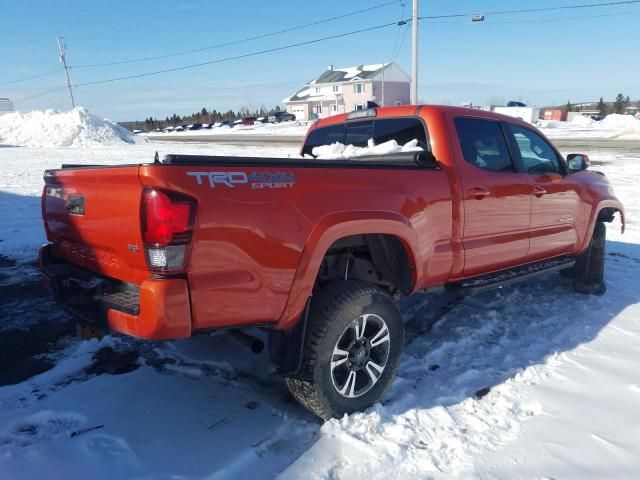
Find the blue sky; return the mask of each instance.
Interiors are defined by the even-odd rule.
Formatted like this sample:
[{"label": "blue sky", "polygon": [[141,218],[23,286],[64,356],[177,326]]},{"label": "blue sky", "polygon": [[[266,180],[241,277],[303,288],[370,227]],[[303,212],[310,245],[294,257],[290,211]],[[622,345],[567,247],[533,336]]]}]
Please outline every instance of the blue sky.
[{"label": "blue sky", "polygon": [[[510,99],[522,99],[534,105],[584,101],[604,96],[611,100],[619,91],[640,100],[640,4],[603,8],[488,17],[484,23],[472,23],[468,18],[423,22],[420,27],[420,100],[431,102],[456,104],[465,101],[498,103]],[[63,72],[7,86],[1,83],[52,70],[58,66],[55,36],[59,34],[66,38],[68,64],[77,65],[117,61],[189,50],[267,33],[385,3],[385,0],[367,0],[306,2],[287,0],[257,1],[197,0],[114,1],[26,0],[2,3],[0,21],[0,97],[19,99],[65,85]],[[148,116],[164,117],[174,112],[183,114],[206,108],[221,110],[273,106],[332,64],[338,67],[390,61],[397,37],[402,47],[395,60],[410,74],[410,31],[402,43],[404,30],[394,27],[269,54],[160,75],[93,86],[79,87],[75,91],[77,103],[115,120],[143,119]],[[71,69],[72,82],[81,83],[192,64],[267,49],[399,20],[403,10],[400,1],[384,7],[324,24],[237,45],[158,60],[99,68]],[[460,0],[453,2],[422,0],[420,14],[433,15],[591,3],[596,0]],[[69,108],[68,93],[64,90],[17,104],[16,109]],[[410,17],[411,0],[405,0],[404,18]]]}]

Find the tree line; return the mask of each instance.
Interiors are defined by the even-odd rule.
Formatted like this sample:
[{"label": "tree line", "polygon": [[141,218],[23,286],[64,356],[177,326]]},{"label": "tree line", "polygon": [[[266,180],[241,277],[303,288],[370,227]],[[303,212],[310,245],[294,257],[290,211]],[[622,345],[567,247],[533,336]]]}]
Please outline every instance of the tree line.
[{"label": "tree line", "polygon": [[248,117],[260,117],[267,116],[271,113],[281,111],[280,105],[270,109],[263,105],[259,110],[252,110],[247,107],[242,107],[239,111],[230,110],[223,112],[214,109],[210,111],[204,106],[200,111],[190,114],[181,116],[175,113],[163,119],[154,118],[150,116],[143,121],[125,122],[120,122],[121,125],[131,130],[138,129],[149,131],[159,128],[162,129],[171,126],[199,123],[207,123],[211,124],[222,121],[233,121]]},{"label": "tree line", "polygon": [[613,102],[605,102],[602,96],[596,104],[585,104],[575,105],[568,101],[565,107],[566,112],[571,112],[585,110],[597,109],[601,115],[616,114],[624,114],[627,110],[628,107],[633,106],[640,108],[640,101],[637,101],[634,106],[629,96],[619,93]]}]

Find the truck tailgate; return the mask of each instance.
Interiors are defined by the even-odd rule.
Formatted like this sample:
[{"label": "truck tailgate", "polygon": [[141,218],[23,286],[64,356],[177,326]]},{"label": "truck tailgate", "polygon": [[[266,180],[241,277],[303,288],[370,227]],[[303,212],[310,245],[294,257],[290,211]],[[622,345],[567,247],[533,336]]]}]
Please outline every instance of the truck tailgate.
[{"label": "truck tailgate", "polygon": [[138,175],[139,165],[111,167],[69,168],[45,171],[45,185],[42,202],[43,216],[48,240],[52,242],[54,253],[74,264],[101,275],[137,284],[149,276],[144,257],[140,226],[140,207],[142,187]]}]

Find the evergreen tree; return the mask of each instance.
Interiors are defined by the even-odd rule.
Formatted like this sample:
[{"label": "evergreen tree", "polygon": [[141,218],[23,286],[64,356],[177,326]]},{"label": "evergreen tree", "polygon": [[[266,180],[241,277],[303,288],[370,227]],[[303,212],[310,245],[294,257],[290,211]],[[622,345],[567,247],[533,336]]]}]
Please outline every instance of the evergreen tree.
[{"label": "evergreen tree", "polygon": [[569,102],[571,101],[568,101],[566,106],[565,108],[567,113],[573,111],[573,107],[571,103]]},{"label": "evergreen tree", "polygon": [[625,96],[621,93],[619,93],[616,97],[616,98],[613,105],[613,113],[620,114],[624,113],[625,109],[627,105]]},{"label": "evergreen tree", "polygon": [[600,99],[597,106],[598,110],[601,115],[606,115],[608,112],[608,108],[606,103],[604,102],[603,97],[600,97]]}]

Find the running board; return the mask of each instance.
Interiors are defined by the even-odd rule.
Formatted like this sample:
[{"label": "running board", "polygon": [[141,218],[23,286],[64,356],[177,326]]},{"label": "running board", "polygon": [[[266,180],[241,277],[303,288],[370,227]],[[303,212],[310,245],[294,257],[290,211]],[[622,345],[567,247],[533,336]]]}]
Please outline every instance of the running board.
[{"label": "running board", "polygon": [[559,257],[502,271],[446,285],[445,289],[450,294],[466,296],[475,295],[493,289],[506,286],[532,278],[536,276],[561,270],[571,268],[575,265],[575,257]]}]

